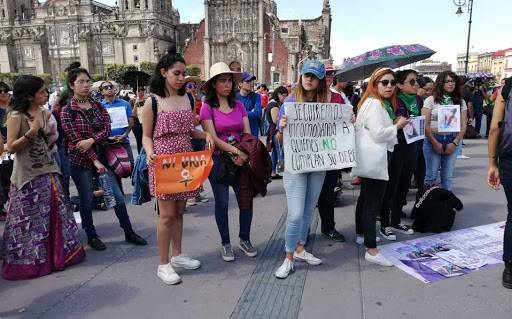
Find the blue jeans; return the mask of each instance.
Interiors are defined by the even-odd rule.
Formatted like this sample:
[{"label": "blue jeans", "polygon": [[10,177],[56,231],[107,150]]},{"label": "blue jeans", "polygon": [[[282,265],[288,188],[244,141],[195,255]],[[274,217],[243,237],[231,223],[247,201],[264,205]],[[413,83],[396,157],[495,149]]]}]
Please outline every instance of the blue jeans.
[{"label": "blue jeans", "polygon": [[[425,180],[424,182],[427,187],[437,182],[439,167],[440,169],[440,174],[441,184],[444,189],[451,191],[452,189],[452,179],[455,163],[458,155],[461,149],[461,143],[459,143],[453,153],[449,155],[442,155],[435,153],[435,152],[431,143],[428,139],[425,139],[423,145],[423,150],[425,159],[426,169]],[[434,138],[439,142],[443,144],[450,144],[456,138],[456,133],[452,133],[444,135],[436,133],[433,133]]]},{"label": "blue jeans", "polygon": [[[229,224],[228,210],[229,206],[229,187],[228,185],[216,183],[214,180],[218,165],[219,155],[214,155],[213,157],[214,165],[210,174],[209,179],[214,196],[215,204],[215,216],[216,222],[221,238],[222,245],[228,244],[230,243]],[[239,238],[243,240],[249,240],[252,221],[253,211],[252,209],[240,209],[239,214]],[[238,203],[240,202],[240,190],[238,184],[237,186],[232,187]]]},{"label": "blue jeans", "polygon": [[283,176],[283,185],[286,193],[287,203],[287,214],[285,234],[285,248],[288,253],[294,252],[298,244],[306,244],[308,234],[312,216],[322,188],[325,176],[325,172],[315,172],[299,174],[293,174],[285,172]]},{"label": "blue jeans", "polygon": [[503,261],[512,261],[512,179],[501,179],[501,183],[504,189],[507,201],[508,212],[504,232]]},{"label": "blue jeans", "polygon": [[[93,222],[92,212],[93,194],[94,188],[93,181],[93,177],[97,175],[95,171],[71,164],[71,176],[77,188],[80,199],[80,213],[82,220],[82,227],[89,238],[97,235]],[[121,228],[128,230],[132,229],[132,227],[127,211],[123,195],[117,181],[115,173],[109,169],[108,174],[111,186],[115,197],[116,205],[114,208],[115,213],[119,221]]]}]

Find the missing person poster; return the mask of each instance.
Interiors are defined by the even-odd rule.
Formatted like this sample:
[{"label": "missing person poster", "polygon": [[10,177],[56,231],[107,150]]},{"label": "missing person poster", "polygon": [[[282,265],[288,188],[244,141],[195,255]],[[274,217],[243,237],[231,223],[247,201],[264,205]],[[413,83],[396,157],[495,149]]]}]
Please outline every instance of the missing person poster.
[{"label": "missing person poster", "polygon": [[409,124],[406,125],[403,129],[404,134],[407,144],[410,144],[416,141],[421,140],[425,138],[425,117],[423,116],[418,116],[412,118]]},{"label": "missing person poster", "polygon": [[438,105],[438,132],[444,133],[451,132],[460,132],[461,128],[461,122],[460,105]]},{"label": "missing person poster", "polygon": [[355,147],[355,129],[351,122],[352,112],[352,107],[348,105],[342,105],[334,103],[284,103],[285,113],[287,117],[287,126],[283,129],[284,139],[285,170],[290,173],[300,173],[341,169],[356,166]]}]

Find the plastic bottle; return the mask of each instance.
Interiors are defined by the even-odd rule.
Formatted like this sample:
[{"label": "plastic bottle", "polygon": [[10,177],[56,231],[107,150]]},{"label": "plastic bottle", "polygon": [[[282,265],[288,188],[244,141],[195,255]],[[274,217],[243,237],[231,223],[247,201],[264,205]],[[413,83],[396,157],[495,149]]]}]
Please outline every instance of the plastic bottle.
[{"label": "plastic bottle", "polygon": [[116,202],[114,194],[111,186],[110,179],[107,173],[104,173],[99,175],[99,181],[104,192],[103,196],[105,204],[107,208],[111,208],[115,206]]}]

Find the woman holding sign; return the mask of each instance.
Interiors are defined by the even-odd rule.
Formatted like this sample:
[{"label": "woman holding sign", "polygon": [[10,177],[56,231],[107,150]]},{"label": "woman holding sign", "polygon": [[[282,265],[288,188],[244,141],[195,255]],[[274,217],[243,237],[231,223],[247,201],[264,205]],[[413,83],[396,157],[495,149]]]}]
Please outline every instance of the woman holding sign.
[{"label": "woman holding sign", "polygon": [[[157,224],[157,237],[160,261],[157,271],[157,275],[165,284],[178,284],[182,280],[173,268],[198,269],[201,265],[200,261],[190,258],[182,253],[183,213],[187,199],[196,197],[201,192],[201,187],[192,191],[169,194],[160,194],[156,192],[155,173],[156,169],[155,164],[156,156],[177,153],[192,152],[191,137],[205,139],[209,143],[213,142],[208,134],[194,128],[194,116],[190,100],[186,93],[185,82],[185,72],[186,66],[184,58],[171,49],[158,63],[150,84],[151,97],[146,100],[143,111],[143,144],[149,166],[150,189],[152,194],[157,197],[157,205],[159,213],[159,218]],[[172,256],[169,263],[169,248],[172,242]]]},{"label": "woman holding sign", "polygon": [[241,209],[240,192],[243,191],[237,178],[229,183],[224,173],[228,170],[232,171],[248,162],[249,156],[234,146],[240,141],[242,134],[251,134],[250,126],[247,112],[243,104],[236,99],[236,83],[242,73],[231,71],[226,63],[220,62],[210,66],[210,79],[204,84],[205,92],[205,99],[200,112],[200,120],[204,129],[212,135],[219,151],[213,155],[214,165],[209,178],[215,198],[215,218],[221,238],[221,256],[225,262],[235,261],[235,256],[230,242],[228,213],[229,203],[229,186],[231,185],[235,193],[240,210],[239,215],[240,230],[239,235],[239,247],[246,256],[255,257],[257,253],[250,240],[250,233],[253,213],[252,209]]},{"label": "woman holding sign", "polygon": [[376,246],[377,241],[375,224],[377,215],[381,211],[388,179],[388,162],[397,143],[397,132],[408,124],[409,120],[402,116],[398,116],[394,120],[396,107],[392,102],[394,98],[396,83],[394,72],[388,67],[374,71],[369,81],[368,86],[357,107],[356,134],[356,152],[358,165],[352,169],[352,174],[361,177],[361,189],[356,208],[356,224],[357,244],[364,244],[367,248],[365,259],[370,262],[386,266],[392,266],[392,263],[382,256]]},{"label": "woman holding sign", "polygon": [[[283,263],[275,272],[275,277],[285,279],[294,268],[294,260],[306,262],[311,265],[320,265],[323,261],[305,250],[305,246],[313,213],[321,191],[325,176],[325,171],[293,174],[285,171],[283,177],[283,183],[286,193],[288,210],[287,215],[285,233],[285,245],[286,257]],[[328,102],[328,90],[325,79],[326,72],[324,64],[317,60],[309,59],[304,62],[299,82],[285,102],[311,102],[324,103]],[[285,104],[281,108],[279,114],[279,122],[277,137],[280,143],[283,144],[283,130],[287,125],[287,118],[285,114]]]},{"label": "woman holding sign", "polygon": [[[462,140],[466,129],[467,117],[467,106],[461,95],[460,83],[456,74],[449,71],[445,71],[438,75],[434,85],[433,96],[429,97],[425,100],[421,115],[425,116],[425,130],[426,138],[423,145],[426,167],[426,171],[424,191],[437,184],[438,171],[440,170],[441,186],[447,190],[451,191],[452,187],[452,177],[457,155],[461,148],[460,144]],[[457,123],[456,127],[453,130],[453,123]]]},{"label": "woman holding sign", "polygon": [[[381,223],[380,230],[380,234],[385,238],[389,240],[396,240],[396,236],[394,232],[405,234],[414,234],[414,230],[401,222],[402,207],[407,195],[412,175],[416,168],[417,164],[421,141],[416,141],[410,142],[406,137],[407,129],[414,131],[412,123],[402,130],[398,130],[397,138],[399,143],[394,146],[393,155],[388,167],[389,180],[387,186],[380,218]],[[419,87],[417,76],[419,74],[413,70],[405,70],[396,72],[396,77],[398,89],[397,109],[389,114],[393,121],[400,115],[407,118],[419,116],[422,105],[422,99],[416,95]]]}]

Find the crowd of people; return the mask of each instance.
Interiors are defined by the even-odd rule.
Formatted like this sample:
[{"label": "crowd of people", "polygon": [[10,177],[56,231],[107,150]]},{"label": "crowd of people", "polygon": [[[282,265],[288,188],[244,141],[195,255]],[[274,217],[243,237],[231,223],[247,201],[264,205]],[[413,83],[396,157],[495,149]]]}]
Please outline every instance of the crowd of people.
[{"label": "crowd of people", "polygon": [[[0,116],[5,117],[5,128],[2,132],[7,152],[14,155],[11,169],[2,164],[2,196],[7,215],[3,238],[4,254],[2,276],[7,279],[24,279],[38,277],[82,261],[85,254],[74,217],[69,188],[71,177],[79,195],[74,207],[80,211],[82,228],[92,249],[100,251],[107,248],[96,232],[92,211],[98,198],[103,209],[113,208],[128,243],[147,246],[146,240],[133,231],[125,202],[121,170],[108,159],[113,145],[118,145],[126,154],[135,176],[146,170],[146,178],[132,178],[138,203],[150,200],[149,195],[156,197],[158,261],[157,275],[165,284],[176,284],[182,281],[175,268],[198,269],[202,262],[182,253],[183,215],[186,207],[206,201],[202,186],[191,191],[168,194],[156,194],[155,163],[157,155],[213,149],[213,167],[208,179],[213,193],[215,217],[220,239],[220,257],[231,263],[236,257],[231,241],[228,216],[230,186],[234,192],[239,208],[238,248],[247,256],[254,257],[259,253],[251,242],[254,196],[266,193],[266,185],[272,180],[282,179],[287,203],[285,230],[285,259],[275,273],[276,278],[288,278],[297,260],[318,266],[323,261],[305,249],[315,208],[319,209],[322,233],[331,240],[342,242],[346,239],[335,227],[334,212],[342,171],[332,170],[293,174],[285,169],[283,144],[287,123],[284,104],[288,102],[334,103],[353,112],[352,123],[364,131],[366,147],[355,147],[358,159],[373,160],[373,174],[363,174],[361,169],[353,169],[353,184],[360,184],[361,190],[355,210],[356,243],[366,247],[365,260],[384,266],[393,266],[376,248],[381,236],[390,241],[397,240],[397,234],[410,235],[415,231],[403,221],[406,198],[413,180],[420,195],[433,186],[452,191],[452,176],[468,122],[468,104],[472,105],[472,112],[478,130],[480,96],[487,98],[477,82],[470,97],[464,93],[464,80],[452,72],[443,72],[433,81],[410,69],[396,71],[386,68],[377,69],[361,89],[337,75],[335,69],[311,58],[304,61],[297,84],[277,87],[271,93],[263,83],[254,89],[255,76],[247,71],[242,72],[240,62],[218,63],[211,66],[209,79],[202,83],[200,78],[186,75],[186,60],[171,50],[157,64],[147,92],[145,87],[136,87],[136,97],[129,102],[119,98],[112,81],[104,81],[99,88],[100,98],[93,98],[90,73],[78,65],[69,67],[65,86],[60,89],[57,99],[48,104],[48,90],[43,80],[35,76],[21,76],[14,85],[11,99],[8,84],[0,83]],[[455,105],[461,114],[454,132],[439,132],[438,109],[445,105]],[[407,143],[404,131],[411,119],[421,115],[425,118],[425,139]],[[496,189],[499,184],[499,172],[509,170],[509,163],[492,156],[489,183]],[[497,93],[494,118],[489,129],[490,139],[496,140],[498,117],[503,116],[506,97]],[[510,205],[504,256],[507,265],[509,286],[512,281],[510,218]],[[123,108],[127,121],[124,127],[114,126],[109,110]],[[510,200],[510,175],[501,173],[501,181]],[[138,156],[134,157],[129,138],[130,131],[135,137]]]}]

